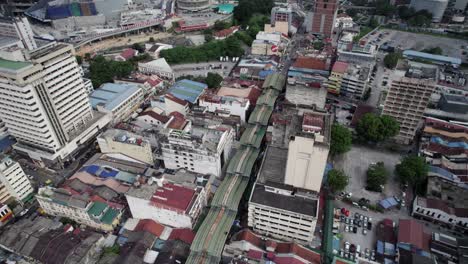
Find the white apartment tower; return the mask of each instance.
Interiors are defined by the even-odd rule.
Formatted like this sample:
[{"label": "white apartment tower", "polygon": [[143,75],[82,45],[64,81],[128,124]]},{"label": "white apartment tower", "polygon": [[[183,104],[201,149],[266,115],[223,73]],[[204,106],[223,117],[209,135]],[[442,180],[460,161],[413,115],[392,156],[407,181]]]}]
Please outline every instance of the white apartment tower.
[{"label": "white apartment tower", "polygon": [[93,113],[81,73],[81,69],[74,56],[74,50],[71,45],[54,42],[32,51],[23,50],[23,55],[15,57],[16,61],[0,59],[0,118],[5,124],[9,133],[15,137],[19,143],[14,148],[27,153],[35,160],[45,159],[54,160],[58,157],[62,159],[73,151],[67,144],[73,140],[73,148],[83,142],[76,142],[76,136],[89,127],[89,123],[93,118]]},{"label": "white apartment tower", "polygon": [[21,167],[18,162],[13,160],[7,156],[0,156],[0,203],[5,203],[12,197],[21,202],[29,196],[33,192],[33,188],[30,183],[26,175]]},{"label": "white apartment tower", "polygon": [[34,35],[28,20],[26,17],[17,17],[10,19],[0,19],[0,36],[20,39],[22,44],[23,44],[23,48],[30,50],[36,49],[38,47],[34,39]]}]

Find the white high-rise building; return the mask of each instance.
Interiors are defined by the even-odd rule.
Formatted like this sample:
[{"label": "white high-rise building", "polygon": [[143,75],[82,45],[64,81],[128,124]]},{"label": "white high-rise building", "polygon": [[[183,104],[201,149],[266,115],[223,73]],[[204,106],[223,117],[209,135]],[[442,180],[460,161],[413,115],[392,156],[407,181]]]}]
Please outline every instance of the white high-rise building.
[{"label": "white high-rise building", "polygon": [[20,39],[23,47],[29,50],[32,50],[38,47],[34,39],[34,35],[28,20],[26,17],[17,17],[10,19],[0,19],[0,36]]},{"label": "white high-rise building", "polygon": [[32,186],[23,170],[19,164],[19,163],[6,156],[1,155],[0,158],[0,203],[4,203],[12,197],[21,202],[29,196],[34,191]]},{"label": "white high-rise building", "polygon": [[32,159],[39,161],[43,159],[50,160],[63,159],[74,151],[78,146],[97,133],[107,123],[102,118],[98,120],[102,115],[95,116],[90,104],[87,91],[81,73],[81,69],[74,56],[74,50],[71,45],[54,42],[32,51],[23,50],[21,56],[17,56],[8,60],[0,58],[0,118],[5,124],[10,135],[14,136],[19,143],[14,147],[18,150],[29,154]]}]

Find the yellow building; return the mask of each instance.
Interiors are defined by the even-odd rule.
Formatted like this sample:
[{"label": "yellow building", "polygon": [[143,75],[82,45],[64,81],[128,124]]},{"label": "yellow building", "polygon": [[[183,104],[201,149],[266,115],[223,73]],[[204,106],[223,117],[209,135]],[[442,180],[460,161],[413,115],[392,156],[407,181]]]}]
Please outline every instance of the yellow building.
[{"label": "yellow building", "polygon": [[346,73],[348,67],[348,63],[339,61],[337,61],[333,66],[330,76],[329,76],[327,88],[328,88],[328,92],[338,95],[340,94],[340,90],[344,74]]}]

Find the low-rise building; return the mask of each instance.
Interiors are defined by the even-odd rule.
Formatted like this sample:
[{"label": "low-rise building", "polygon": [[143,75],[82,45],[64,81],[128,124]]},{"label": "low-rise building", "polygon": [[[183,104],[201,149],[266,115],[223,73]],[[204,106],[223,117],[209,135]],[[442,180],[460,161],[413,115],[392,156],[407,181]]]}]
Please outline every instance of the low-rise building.
[{"label": "low-rise building", "polygon": [[278,55],[280,52],[279,43],[277,43],[272,41],[257,39],[252,42],[251,49],[251,54],[256,55],[265,55],[269,56],[274,55]]},{"label": "low-rise building", "polygon": [[153,44],[145,44],[145,48],[147,52],[148,53],[154,58],[156,59],[160,57],[160,52],[163,50],[173,49],[173,45],[166,44],[162,43],[155,43]]},{"label": "low-rise building", "polygon": [[328,82],[327,86],[329,92],[336,94],[340,94],[353,99],[361,99],[369,88],[370,75],[371,71],[370,65],[364,64],[356,65],[356,64],[337,61],[334,65],[331,72]]},{"label": "low-rise building", "polygon": [[[250,106],[250,102],[248,96],[237,96],[234,92],[242,92],[245,90],[245,92],[250,92],[246,89],[231,89],[225,87],[221,87],[216,93],[206,93],[200,97],[199,106],[206,107],[207,111],[215,113],[219,115],[226,115],[230,116],[233,115],[241,117],[242,122],[246,122],[246,117],[248,113]],[[231,95],[217,95],[219,94],[226,94],[228,89],[230,90],[234,90]]]},{"label": "low-rise building", "polygon": [[166,127],[166,123],[167,125],[171,119],[167,116],[159,114],[152,110],[148,110],[139,115],[136,119],[145,123],[146,124],[153,126],[160,127]]},{"label": "low-rise building", "polygon": [[13,217],[13,213],[11,209],[10,209],[8,205],[0,203],[0,227],[4,225]]},{"label": "low-rise building", "polygon": [[105,231],[112,231],[119,224],[123,211],[123,206],[121,205],[111,204],[101,201],[91,199],[86,196],[72,194],[72,192],[65,189],[49,187],[44,187],[39,189],[38,193],[36,197],[39,203],[40,207],[44,210],[46,214],[62,217],[66,217],[87,226]]},{"label": "low-rise building", "polygon": [[232,261],[231,263],[248,259],[248,263],[258,264],[266,262],[271,259],[273,259],[278,263],[295,263],[300,264],[321,263],[321,257],[319,253],[309,248],[293,242],[286,243],[273,240],[270,239],[266,240],[247,229],[245,229],[235,234],[234,234],[229,243],[225,245],[223,253],[223,258]]},{"label": "low-rise building", "polygon": [[120,153],[127,156],[150,165],[154,164],[153,150],[150,143],[148,139],[133,133],[124,130],[114,129],[108,129],[97,138],[97,142],[102,153]]},{"label": "low-rise building", "polygon": [[9,202],[12,198],[16,200],[21,203],[25,202],[30,198],[34,191],[32,186],[27,176],[21,167],[19,163],[13,160],[9,157],[4,155],[0,155],[0,203],[4,203]]},{"label": "low-rise building", "polygon": [[213,33],[213,35],[215,39],[220,40],[224,39],[234,34],[238,31],[240,27],[238,26],[232,26],[232,27],[218,31]]},{"label": "low-rise building", "polygon": [[338,60],[350,63],[375,63],[378,50],[375,45],[367,44],[352,44],[343,49],[338,50]]},{"label": "low-rise building", "polygon": [[460,232],[468,233],[468,208],[457,208],[451,207],[444,201],[437,199],[426,198],[420,197],[416,197],[413,202],[412,215],[417,218],[437,223],[454,229]]},{"label": "low-rise building", "polygon": [[330,73],[331,63],[331,55],[327,52],[320,52],[304,55],[298,56],[294,63],[291,66],[288,71],[288,83],[292,83],[296,82],[320,84],[321,85],[326,83]]},{"label": "low-rise building", "polygon": [[151,178],[148,183],[133,187],[126,194],[126,198],[133,218],[144,219],[150,219],[165,225],[176,228],[193,228],[203,207],[206,205],[206,193],[203,187],[188,188],[182,185],[159,181],[153,183]]},{"label": "low-rise building", "polygon": [[354,25],[353,18],[344,13],[340,13],[342,14],[338,14],[335,20],[335,28],[342,28],[340,29],[352,28]]},{"label": "low-rise building", "polygon": [[234,131],[230,129],[224,131],[193,126],[190,130],[186,131],[173,130],[169,134],[166,142],[162,142],[162,155],[164,162],[166,168],[173,169],[179,169],[183,168],[197,173],[208,174],[212,174],[221,177],[222,173],[222,169],[224,165],[229,159],[234,135]]},{"label": "low-rise building", "polygon": [[168,91],[168,93],[179,99],[184,100],[188,102],[193,105],[197,104],[198,99],[208,87],[205,83],[195,82],[197,81],[193,81],[186,79],[182,79],[184,80],[177,81]]},{"label": "low-rise building", "polygon": [[232,74],[235,78],[249,79],[254,80],[264,80],[267,76],[276,72],[278,67],[279,57],[275,56],[270,57],[266,56],[261,58],[251,58],[241,59],[235,68],[233,69]]},{"label": "low-rise building", "polygon": [[123,50],[120,54],[115,57],[115,60],[118,61],[127,61],[134,57],[138,55],[138,51],[130,48]]},{"label": "low-rise building", "polygon": [[150,74],[154,74],[162,78],[170,81],[174,81],[175,80],[175,76],[173,70],[164,58],[159,58],[157,59],[149,62],[143,63],[138,63],[138,70],[143,73],[148,75]]},{"label": "low-rise building", "polygon": [[143,100],[143,90],[136,85],[126,84],[105,83],[100,88],[93,91],[90,95],[90,102],[93,108],[100,112],[112,115],[112,122],[117,123],[129,117],[134,111],[138,109]]},{"label": "low-rise building", "polygon": [[164,98],[165,109],[166,113],[170,113],[177,112],[183,115],[184,117],[190,110],[190,105],[188,101],[179,98],[170,93],[168,93],[164,95],[163,100]]},{"label": "low-rise building", "polygon": [[114,79],[114,83],[120,83],[135,84],[139,86],[139,87],[143,89],[145,95],[149,94],[156,93],[163,90],[165,86],[165,84],[164,80],[160,77],[156,75],[148,75],[139,73],[135,73],[125,78]]},{"label": "low-rise building", "polygon": [[397,246],[400,251],[403,250],[411,252],[417,252],[417,254],[423,257],[431,257],[429,246],[431,235],[430,233],[424,230],[424,225],[413,219],[400,219],[398,226],[398,235]]},{"label": "low-rise building", "polygon": [[288,80],[288,83],[286,87],[286,93],[285,97],[288,103],[295,105],[299,107],[314,108],[318,110],[323,110],[325,107],[327,93],[327,89],[316,83],[314,84],[300,83],[302,82]]}]

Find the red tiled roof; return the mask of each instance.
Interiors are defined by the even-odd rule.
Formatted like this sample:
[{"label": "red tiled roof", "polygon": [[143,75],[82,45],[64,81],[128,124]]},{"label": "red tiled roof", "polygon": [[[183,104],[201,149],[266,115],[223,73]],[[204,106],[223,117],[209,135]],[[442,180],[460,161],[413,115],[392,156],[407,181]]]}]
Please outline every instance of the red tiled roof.
[{"label": "red tiled roof", "polygon": [[170,93],[168,93],[165,95],[165,99],[168,99],[172,101],[181,105],[185,106],[189,103],[187,101],[180,99],[176,97]]},{"label": "red tiled roof", "polygon": [[255,234],[251,231],[247,229],[244,230],[240,232],[241,233],[236,234],[235,238],[232,239],[236,241],[240,241],[244,240],[255,246],[259,248],[262,248],[263,243],[262,239]]},{"label": "red tiled roof", "polygon": [[158,188],[151,199],[151,203],[155,206],[167,208],[185,212],[188,208],[192,201],[196,195],[195,190],[185,187],[169,183],[165,183],[162,188]]},{"label": "red tiled roof", "polygon": [[163,232],[165,227],[163,225],[156,222],[150,219],[141,219],[138,223],[134,230],[135,231],[145,231],[150,233],[158,237],[160,237]]},{"label": "red tiled roof", "polygon": [[348,67],[348,63],[340,61],[338,61],[334,63],[332,70],[334,72],[340,73],[344,73],[346,72]]},{"label": "red tiled roof", "polygon": [[400,219],[399,223],[398,240],[399,243],[404,243],[411,244],[420,249],[424,248],[423,247],[423,225],[412,219]]},{"label": "red tiled roof", "polygon": [[130,48],[123,50],[120,54],[120,56],[126,59],[129,59],[135,56],[137,51]]},{"label": "red tiled roof", "polygon": [[[274,260],[274,263],[277,264],[306,264],[300,260],[293,257],[287,256],[282,256],[280,257],[276,256]],[[320,263],[321,262],[316,262],[318,263]],[[314,263],[316,263],[315,262],[311,262]]]},{"label": "red tiled roof", "polygon": [[304,113],[303,117],[303,121],[302,126],[303,124],[303,129],[305,129],[304,126],[309,126],[318,127],[321,129],[323,128],[324,122],[324,117],[320,115],[316,115],[311,113]]},{"label": "red tiled roof", "polygon": [[261,260],[263,257],[263,252],[254,250],[252,250],[252,249],[248,251],[247,256],[250,259]]},{"label": "red tiled roof", "polygon": [[168,122],[170,118],[166,116],[161,115],[153,111],[145,111],[147,112],[143,112],[140,116],[149,116],[165,124],[166,123]]},{"label": "red tiled roof", "polygon": [[170,122],[168,126],[168,128],[175,129],[179,129],[179,130],[184,128],[187,122],[185,118],[181,113],[175,111],[173,112],[172,112],[168,115],[174,117]]},{"label": "red tiled roof", "polygon": [[293,65],[293,67],[310,69],[319,70],[328,70],[327,67],[326,61],[323,59],[316,58],[310,57],[306,57],[302,56],[297,58]]},{"label": "red tiled roof", "polygon": [[239,26],[232,26],[232,27],[225,29],[222,30],[214,33],[213,35],[216,37],[225,37],[229,36],[239,29]]},{"label": "red tiled roof", "polygon": [[286,253],[294,254],[302,258],[311,262],[312,263],[321,263],[321,258],[320,254],[313,251],[297,244],[295,243],[278,243],[278,245],[276,249],[277,254]]},{"label": "red tiled roof", "polygon": [[168,239],[171,240],[180,240],[188,244],[191,244],[193,241],[195,237],[195,234],[191,229],[187,228],[181,228],[177,229],[173,229]]}]

